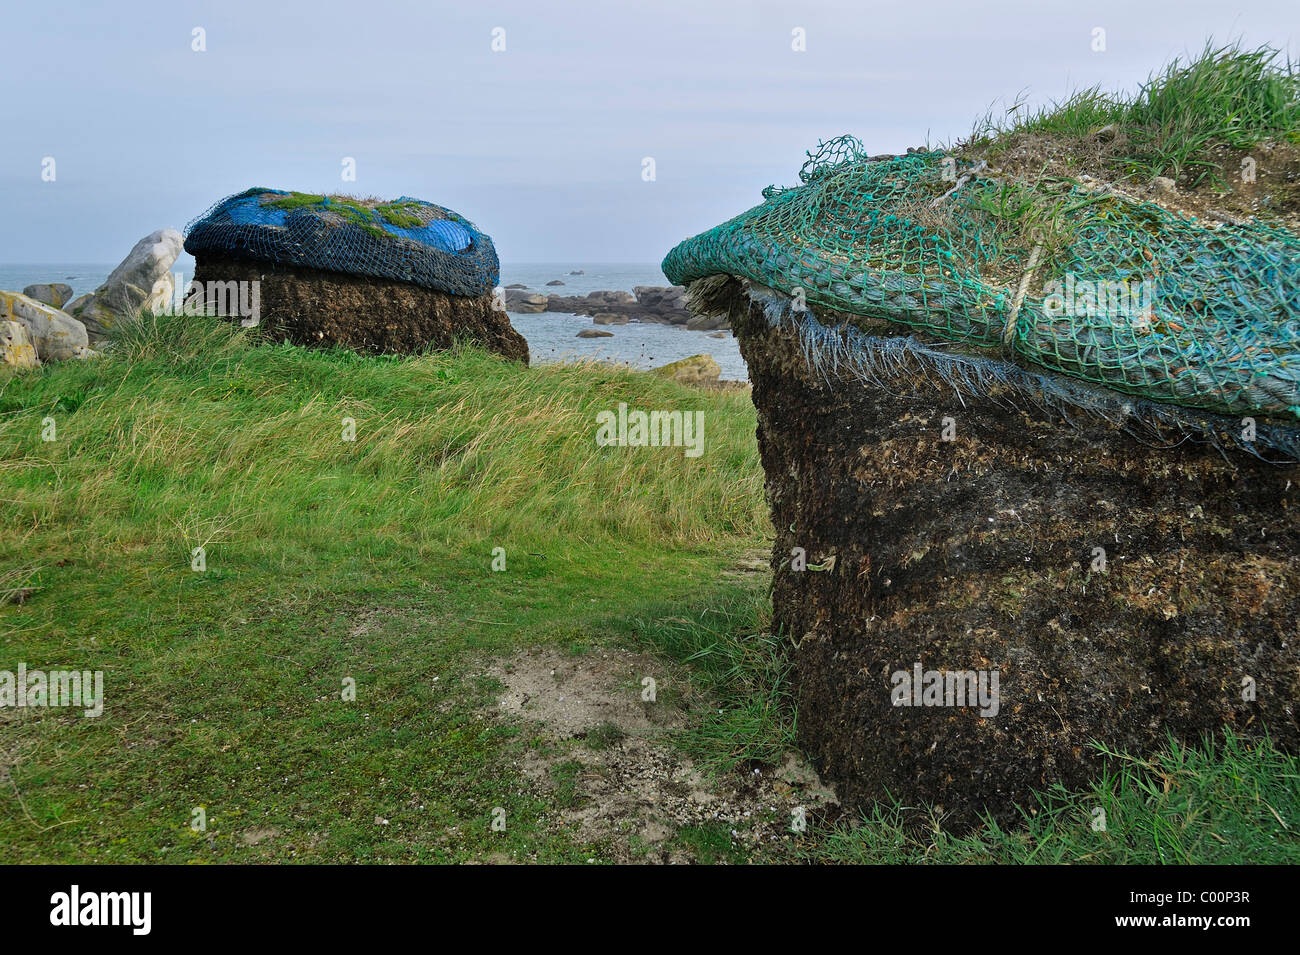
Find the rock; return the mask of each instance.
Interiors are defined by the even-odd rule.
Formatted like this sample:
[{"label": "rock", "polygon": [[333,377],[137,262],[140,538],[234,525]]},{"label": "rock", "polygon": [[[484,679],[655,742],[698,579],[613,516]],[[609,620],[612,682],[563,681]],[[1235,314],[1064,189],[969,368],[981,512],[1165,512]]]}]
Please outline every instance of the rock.
[{"label": "rock", "polygon": [[508,311],[524,314],[540,313],[547,310],[547,296],[536,293],[529,293],[516,290],[508,289],[506,293],[506,307]]},{"label": "rock", "polygon": [[1177,190],[1175,181],[1167,177],[1159,176],[1152,179],[1150,185],[1152,191],[1157,194],[1168,195],[1176,194]]},{"label": "rock", "polygon": [[24,295],[59,309],[63,309],[65,304],[72,298],[72,289],[69,285],[62,283],[53,283],[49,284],[36,284],[27,286],[23,291]]},{"label": "rock", "polygon": [[706,315],[692,316],[686,323],[686,329],[694,331],[714,331],[726,325],[726,316],[714,314],[712,315]]},{"label": "rock", "polygon": [[724,339],[729,337],[728,332],[721,331],[709,333],[708,337],[714,339]]},{"label": "rock", "polygon": [[570,271],[569,275],[584,275],[586,271],[582,270],[573,270],[575,271]]},{"label": "rock", "polygon": [[585,309],[586,299],[582,297],[576,296],[550,295],[547,300],[546,311],[551,312],[574,314],[587,314]]},{"label": "rock", "polygon": [[627,315],[614,313],[602,312],[593,316],[593,323],[599,325],[619,325],[626,324],[630,321]]},{"label": "rock", "polygon": [[1105,143],[1113,142],[1118,137],[1118,129],[1116,124],[1111,123],[1101,127],[1091,133],[1091,138],[1098,142]]},{"label": "rock", "polygon": [[67,304],[63,309],[67,313],[77,317],[79,312],[93,299],[92,293],[85,293]]},{"label": "rock", "polygon": [[172,273],[168,271],[158,279],[142,307],[143,312],[156,312],[164,309],[173,299],[175,295],[175,281]]},{"label": "rock", "polygon": [[520,290],[527,289],[529,286],[519,283],[513,283],[504,287],[507,291],[512,290]]},{"label": "rock", "polygon": [[607,290],[589,292],[585,300],[594,305],[598,304],[613,305],[628,305],[636,303],[635,297],[626,291],[622,290],[611,291]]},{"label": "rock", "polygon": [[[287,340],[300,345],[340,346],[371,354],[408,354],[451,347],[459,338],[468,340],[507,358],[528,363],[527,341],[511,326],[505,313],[492,307],[493,293],[464,297],[401,281],[290,265],[252,262],[202,252],[196,257],[195,284],[207,290],[209,282],[258,282],[259,333],[275,341]],[[187,310],[198,305],[193,296],[185,302]]]},{"label": "rock", "polygon": [[[638,286],[635,294],[620,290],[606,290],[594,291],[584,296],[551,295],[546,300],[545,310],[549,312],[595,316],[604,314],[623,316],[629,321],[650,322],[664,324],[687,325],[693,316],[686,306],[684,291],[681,287],[658,287]],[[726,318],[722,317],[703,320],[701,327],[710,330],[726,326]]]},{"label": "rock", "polygon": [[183,239],[180,233],[171,229],[160,229],[140,240],[126,257],[95,292],[91,301],[82,304],[78,315],[93,341],[103,339],[118,321],[133,318],[143,311],[153,311],[166,304],[174,293],[174,281],[169,271],[182,250]]},{"label": "rock", "polygon": [[658,312],[679,311],[687,311],[685,288],[678,286],[661,287],[645,286],[638,286],[633,289],[636,302],[646,309]]},{"label": "rock", "polygon": [[[678,286],[661,287],[645,286],[636,286],[634,291],[637,304],[644,310],[674,325],[688,324],[692,316],[687,306],[685,288]],[[710,326],[716,328],[718,324]]]},{"label": "rock", "polygon": [[720,367],[711,356],[703,354],[688,357],[653,370],[655,374],[672,379],[682,384],[694,386],[716,386],[721,372]]},{"label": "rock", "polygon": [[40,362],[25,325],[13,320],[0,321],[0,364],[21,369],[40,367]]},{"label": "rock", "polygon": [[41,361],[54,361],[80,357],[79,352],[89,346],[87,328],[78,320],[58,309],[19,293],[0,291],[0,321],[14,321],[24,326],[29,340]]},{"label": "rock", "polygon": [[551,280],[546,283],[547,286],[563,286],[565,283],[562,281],[557,279],[555,280]]},{"label": "rock", "polygon": [[587,339],[595,338],[614,337],[612,332],[593,329],[585,329],[578,332],[576,337]]}]

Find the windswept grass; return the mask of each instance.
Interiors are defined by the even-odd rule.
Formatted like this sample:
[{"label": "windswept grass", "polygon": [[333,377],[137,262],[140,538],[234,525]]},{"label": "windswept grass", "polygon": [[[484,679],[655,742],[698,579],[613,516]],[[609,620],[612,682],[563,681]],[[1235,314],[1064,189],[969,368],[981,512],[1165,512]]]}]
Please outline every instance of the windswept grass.
[{"label": "windswept grass", "polygon": [[[332,553],[335,542],[390,529],[426,549],[501,538],[526,543],[591,540],[613,533],[624,543],[696,544],[757,532],[766,521],[747,397],[707,396],[652,378],[602,366],[554,366],[526,372],[481,352],[434,353],[418,359],[388,359],[279,346],[252,347],[243,333],[221,322],[151,316],[145,325],[125,330],[109,361],[59,365],[35,376],[12,378],[0,388],[0,443],[15,515],[38,531],[67,526],[110,545],[144,536],[179,547],[202,542],[176,531],[201,515],[220,516],[237,561],[259,547],[282,548],[285,534]],[[596,449],[595,415],[629,399],[634,407],[704,409],[706,453],[686,459],[680,450]],[[60,440],[42,443],[39,423],[47,414],[56,420]],[[355,421],[355,441],[344,440],[345,420]]]},{"label": "windswept grass", "polygon": [[[15,861],[458,860],[500,852],[519,859],[586,859],[592,852],[538,826],[544,806],[508,766],[520,730],[481,719],[490,688],[478,678],[488,657],[531,645],[597,642],[659,605],[691,608],[734,555],[762,540],[768,528],[750,404],[745,395],[706,395],[653,376],[600,366],[523,368],[471,348],[398,360],[253,343],[237,327],[201,317],[156,317],[125,327],[104,359],[47,366],[35,374],[0,376],[0,561],[3,592],[31,591],[25,601],[0,607],[0,669],[74,667],[105,671],[105,714],[96,720],[54,710],[0,710],[0,832]],[[597,448],[595,414],[624,402],[641,409],[702,409],[705,453],[688,459],[679,448]],[[498,805],[510,813],[508,835],[493,836],[488,815]],[[209,814],[207,833],[193,832],[190,813],[200,806]],[[356,705],[339,700],[345,678],[357,681]],[[191,570],[197,547],[204,548],[205,570]],[[499,546],[506,570],[491,569]]]},{"label": "windswept grass", "polygon": [[992,108],[977,122],[962,148],[983,150],[1016,133],[1039,134],[1058,140],[1083,139],[1108,128],[1118,146],[1109,160],[1128,175],[1203,178],[1215,168],[1209,154],[1216,146],[1244,150],[1266,141],[1300,141],[1300,75],[1281,51],[1268,46],[1245,50],[1238,41],[1217,47],[1211,40],[1198,55],[1175,59],[1153,75],[1134,93],[1107,91],[1098,86],[1075,91],[1064,99],[1036,109],[1026,109],[1020,100],[1001,115]]}]

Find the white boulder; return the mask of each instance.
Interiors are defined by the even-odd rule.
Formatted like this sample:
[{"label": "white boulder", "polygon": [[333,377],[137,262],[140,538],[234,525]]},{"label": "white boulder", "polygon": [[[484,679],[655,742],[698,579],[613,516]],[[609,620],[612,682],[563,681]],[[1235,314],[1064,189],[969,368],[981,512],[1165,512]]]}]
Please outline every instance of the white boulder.
[{"label": "white boulder", "polygon": [[15,322],[23,326],[38,358],[43,361],[60,360],[82,357],[89,345],[87,328],[78,320],[60,310],[17,292],[0,291],[0,322]]},{"label": "white boulder", "polygon": [[0,322],[0,364],[18,368],[32,368],[39,367],[40,363],[25,326],[17,321],[6,320]]},{"label": "white boulder", "polygon": [[97,290],[89,301],[82,303],[80,299],[72,306],[80,309],[78,316],[92,339],[97,340],[106,337],[109,329],[119,320],[133,318],[142,311],[153,311],[166,304],[174,292],[174,283],[170,270],[183,248],[183,236],[174,229],[161,229],[138,241],[126,258]]}]

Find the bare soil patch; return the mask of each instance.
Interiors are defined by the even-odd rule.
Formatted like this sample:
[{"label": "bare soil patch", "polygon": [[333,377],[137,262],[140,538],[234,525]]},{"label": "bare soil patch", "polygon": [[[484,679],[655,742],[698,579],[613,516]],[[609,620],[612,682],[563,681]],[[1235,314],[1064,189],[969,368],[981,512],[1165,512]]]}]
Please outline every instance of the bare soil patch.
[{"label": "bare soil patch", "polygon": [[[520,775],[555,804],[546,821],[554,831],[566,830],[577,842],[596,845],[604,858],[621,863],[688,863],[701,861],[696,837],[700,832],[726,844],[721,861],[785,854],[796,848],[801,835],[792,828],[798,809],[803,809],[810,823],[836,805],[835,796],[800,757],[790,753],[780,767],[751,767],[717,776],[702,770],[670,740],[671,732],[697,723],[711,703],[673,668],[653,656],[605,648],[575,657],[550,649],[524,652],[495,665],[486,672],[504,686],[493,708],[498,718],[535,722],[546,744],[529,750],[515,762]],[[655,700],[645,699],[647,676],[655,681]]]}]

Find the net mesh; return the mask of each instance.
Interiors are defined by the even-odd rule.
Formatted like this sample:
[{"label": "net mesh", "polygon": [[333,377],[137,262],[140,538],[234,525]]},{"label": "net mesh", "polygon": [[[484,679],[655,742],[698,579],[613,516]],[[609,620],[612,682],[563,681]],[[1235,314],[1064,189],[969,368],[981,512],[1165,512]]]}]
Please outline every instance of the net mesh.
[{"label": "net mesh", "polygon": [[997,349],[1041,367],[1145,398],[1224,413],[1300,416],[1300,243],[1291,232],[1258,222],[1215,227],[1110,189],[1090,190],[1070,180],[1001,181],[978,166],[967,169],[937,150],[871,159],[853,137],[839,137],[809,154],[796,188],[767,187],[763,204],[675,247],[662,263],[666,276],[679,285],[720,273],[743,276],[816,306],[927,330],[941,340]]},{"label": "net mesh", "polygon": [[459,214],[429,202],[407,197],[384,203],[256,188],[223,199],[186,227],[185,250],[196,257],[210,252],[261,262],[280,263],[406,282],[463,297],[489,294],[498,282],[499,263],[492,239]]}]

